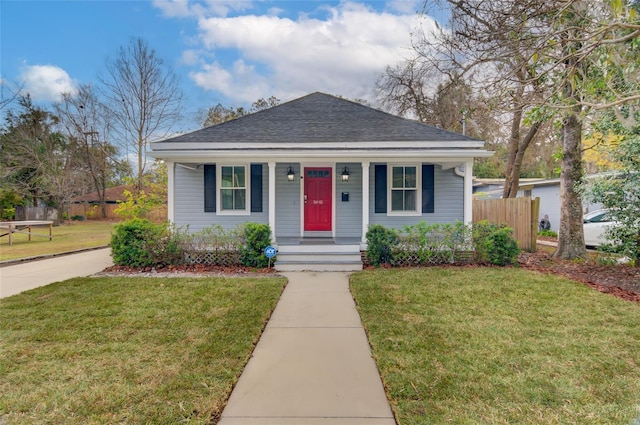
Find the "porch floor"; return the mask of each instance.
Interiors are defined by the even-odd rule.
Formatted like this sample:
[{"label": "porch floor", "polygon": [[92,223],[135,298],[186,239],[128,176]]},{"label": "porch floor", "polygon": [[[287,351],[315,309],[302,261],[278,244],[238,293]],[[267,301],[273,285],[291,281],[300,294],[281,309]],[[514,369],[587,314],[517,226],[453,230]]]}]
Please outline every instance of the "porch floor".
[{"label": "porch floor", "polygon": [[354,237],[339,237],[335,238],[327,237],[281,237],[277,239],[277,244],[280,245],[360,245],[360,238]]}]

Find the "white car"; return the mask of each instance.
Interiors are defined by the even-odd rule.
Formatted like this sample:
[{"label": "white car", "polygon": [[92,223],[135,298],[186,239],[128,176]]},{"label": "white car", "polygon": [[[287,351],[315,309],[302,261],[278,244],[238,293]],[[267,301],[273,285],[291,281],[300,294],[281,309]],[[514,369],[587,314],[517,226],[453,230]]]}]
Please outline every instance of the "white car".
[{"label": "white car", "polygon": [[597,247],[601,244],[606,242],[606,238],[604,237],[604,233],[607,227],[611,225],[611,220],[607,209],[601,209],[588,213],[584,215],[584,221],[583,225],[584,229],[584,233],[585,245],[589,247]]}]

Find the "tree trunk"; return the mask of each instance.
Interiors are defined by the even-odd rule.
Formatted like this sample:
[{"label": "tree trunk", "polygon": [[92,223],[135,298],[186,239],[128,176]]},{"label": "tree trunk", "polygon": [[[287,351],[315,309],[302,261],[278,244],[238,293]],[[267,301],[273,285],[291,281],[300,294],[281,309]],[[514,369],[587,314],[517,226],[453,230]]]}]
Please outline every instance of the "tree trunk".
[{"label": "tree trunk", "polygon": [[517,197],[519,186],[520,172],[525,154],[530,144],[535,137],[542,123],[537,120],[530,128],[524,139],[519,143],[519,139],[514,152],[510,154],[509,162],[507,168],[507,174],[503,191],[503,198],[513,198]]},{"label": "tree trunk", "polygon": [[575,189],[583,177],[581,142],[582,122],[576,112],[572,111],[563,119],[563,156],[560,183],[561,211],[558,236],[558,245],[554,258],[567,259],[584,258],[586,254],[583,229],[583,207],[581,198]]},{"label": "tree trunk", "polygon": [[[520,141],[520,128],[522,117],[522,108],[518,108],[513,112],[509,143],[509,155],[507,161],[505,177],[505,183],[503,191],[503,198],[515,198],[517,194],[517,187],[519,184],[519,168],[517,168],[515,163]],[[516,187],[514,192],[514,186]]]}]

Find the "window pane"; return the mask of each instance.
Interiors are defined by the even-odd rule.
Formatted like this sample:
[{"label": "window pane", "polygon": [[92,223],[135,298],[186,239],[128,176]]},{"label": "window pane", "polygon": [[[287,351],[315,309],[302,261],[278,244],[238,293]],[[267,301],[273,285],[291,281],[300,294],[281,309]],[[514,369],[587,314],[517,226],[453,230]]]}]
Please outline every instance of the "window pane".
[{"label": "window pane", "polygon": [[234,209],[239,210],[243,210],[245,209],[246,197],[246,190],[242,189],[237,189],[235,190],[234,191]]},{"label": "window pane", "polygon": [[392,201],[391,203],[391,207],[392,211],[402,211],[404,202],[403,195],[403,191],[401,190],[393,190],[391,194]]},{"label": "window pane", "polygon": [[222,189],[221,191],[221,195],[222,209],[225,210],[232,210],[233,208],[233,192],[235,192],[231,189]]},{"label": "window pane", "polygon": [[416,209],[416,191],[414,190],[405,190],[404,193],[405,198],[404,201],[404,210],[407,211],[415,211]]},{"label": "window pane", "polygon": [[221,169],[221,186],[224,187],[232,187],[233,183],[232,177],[233,171],[233,167],[225,166],[224,165]]},{"label": "window pane", "polygon": [[401,188],[403,187],[404,173],[404,168],[402,167],[393,167],[392,174],[392,187],[395,188]]},{"label": "window pane", "polygon": [[409,188],[416,188],[416,167],[405,167],[405,182],[404,187]]},{"label": "window pane", "polygon": [[234,187],[239,187],[244,188],[245,186],[245,169],[244,165],[239,167],[234,167]]}]

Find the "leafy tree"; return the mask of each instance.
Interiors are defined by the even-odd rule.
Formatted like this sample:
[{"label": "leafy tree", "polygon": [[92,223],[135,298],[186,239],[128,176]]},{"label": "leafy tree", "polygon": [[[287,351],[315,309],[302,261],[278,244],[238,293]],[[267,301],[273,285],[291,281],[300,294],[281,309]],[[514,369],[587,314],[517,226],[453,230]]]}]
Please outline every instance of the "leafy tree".
[{"label": "leafy tree", "polygon": [[81,193],[77,183],[78,179],[77,146],[57,131],[58,117],[50,112],[34,105],[28,95],[18,99],[20,108],[18,112],[9,109],[6,119],[6,126],[0,137],[0,179],[4,189],[11,189],[37,207],[42,201],[49,205],[61,207],[72,197]]},{"label": "leafy tree", "polygon": [[[568,259],[586,256],[582,223],[582,202],[576,185],[583,177],[582,147],[583,123],[595,110],[614,107],[640,99],[640,80],[636,72],[640,63],[640,28],[637,5],[615,0],[426,0],[426,5],[445,4],[451,12],[451,24],[443,37],[451,43],[437,44],[426,38],[423,46],[438,48],[435,56],[444,56],[448,61],[432,61],[441,72],[469,75],[472,81],[483,81],[494,76],[495,88],[503,88],[503,110],[513,112],[511,141],[520,140],[515,156],[507,164],[507,180],[515,181],[520,177],[510,167],[511,162],[517,170],[519,152],[530,145],[529,136],[537,124],[552,119],[559,123],[562,145],[561,162],[561,218],[559,226],[559,243],[555,256]],[[523,123],[530,126],[528,132],[516,131]],[[474,76],[470,71],[474,69],[481,71]]]},{"label": "leafy tree", "polygon": [[640,267],[640,217],[638,213],[640,209],[640,132],[627,135],[620,143],[618,148],[615,152],[615,158],[620,166],[619,173],[597,179],[591,180],[586,191],[586,198],[593,202],[598,202],[608,209],[613,224],[604,232],[610,243],[609,247],[619,251],[633,259],[636,267]]},{"label": "leafy tree", "polygon": [[126,152],[130,147],[137,156],[137,176],[136,187],[140,189],[147,164],[146,157],[147,146],[152,138],[161,138],[181,119],[182,95],[179,85],[179,78],[148,45],[142,38],[131,39],[127,46],[119,49],[115,58],[108,60],[106,67],[106,75],[99,77],[105,88],[105,94],[108,106],[115,123],[114,129],[126,144]]},{"label": "leafy tree", "polygon": [[583,157],[585,164],[585,170],[587,174],[594,174],[614,170],[616,165],[612,158],[621,140],[621,136],[611,133],[606,134],[596,131],[584,138],[583,139]]},{"label": "leafy tree", "polygon": [[123,193],[125,200],[120,203],[114,211],[119,217],[129,220],[139,218],[145,218],[147,214],[155,207],[166,204],[167,200],[167,168],[164,162],[157,160],[153,162],[152,168],[143,176],[141,188],[134,191],[126,190]]}]

